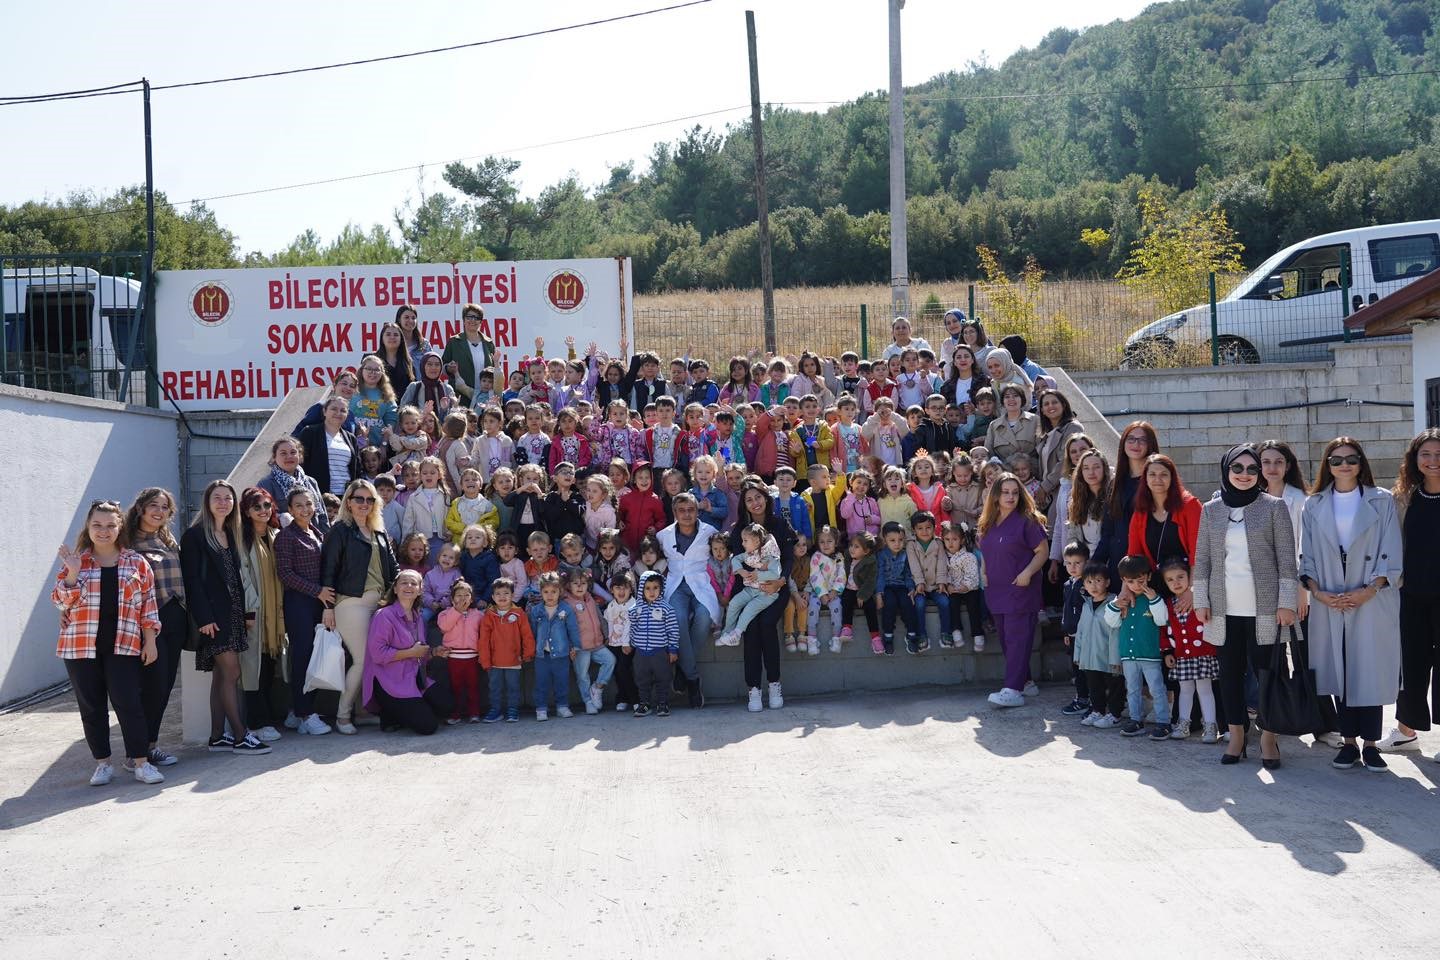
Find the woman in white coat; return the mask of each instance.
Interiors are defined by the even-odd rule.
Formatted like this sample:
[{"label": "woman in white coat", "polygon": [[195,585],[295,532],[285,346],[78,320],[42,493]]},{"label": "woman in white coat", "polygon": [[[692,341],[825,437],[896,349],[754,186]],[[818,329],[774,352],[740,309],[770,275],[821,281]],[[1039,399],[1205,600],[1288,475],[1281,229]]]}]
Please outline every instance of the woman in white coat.
[{"label": "woman in white coat", "polygon": [[691,707],[699,708],[704,703],[696,657],[697,646],[708,639],[712,624],[719,620],[720,610],[717,596],[709,578],[707,563],[710,554],[709,539],[718,531],[698,519],[698,502],[690,493],[679,493],[672,501],[675,522],[659,531],[656,537],[665,555],[668,570],[664,596],[679,620],[679,667],[685,678]]},{"label": "woman in white coat", "polygon": [[1391,492],[1375,487],[1373,475],[1360,443],[1344,436],[1327,443],[1316,480],[1302,511],[1300,581],[1311,593],[1309,647],[1319,693],[1337,697],[1340,732],[1345,741],[1331,765],[1349,769],[1361,763],[1370,771],[1387,768],[1376,743],[1380,739],[1384,706],[1396,701],[1401,667],[1398,582],[1403,560],[1400,524]]}]

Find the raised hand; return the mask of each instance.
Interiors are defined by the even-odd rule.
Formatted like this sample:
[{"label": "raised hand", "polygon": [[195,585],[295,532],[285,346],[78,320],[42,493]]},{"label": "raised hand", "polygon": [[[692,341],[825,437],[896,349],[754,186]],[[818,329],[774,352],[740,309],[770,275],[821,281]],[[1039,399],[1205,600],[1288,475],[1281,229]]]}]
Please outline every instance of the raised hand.
[{"label": "raised hand", "polygon": [[57,552],[58,556],[65,568],[65,580],[70,583],[76,580],[81,569],[82,563],[80,552],[74,549],[68,544],[61,544]]}]

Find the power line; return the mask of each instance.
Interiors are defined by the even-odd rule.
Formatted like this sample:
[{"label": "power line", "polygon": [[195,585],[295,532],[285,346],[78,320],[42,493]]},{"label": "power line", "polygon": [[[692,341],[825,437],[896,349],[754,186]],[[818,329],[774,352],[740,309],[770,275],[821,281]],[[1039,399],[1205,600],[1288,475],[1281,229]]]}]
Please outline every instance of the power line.
[{"label": "power line", "polygon": [[[152,85],[152,91],[163,91],[301,74],[407,59],[474,48],[566,32],[635,19],[709,3],[713,0],[685,0],[671,5],[578,23],[441,47],[341,62],[211,79]],[[0,97],[0,106],[7,106],[132,93],[137,91],[139,80],[108,87],[48,94]]]}]

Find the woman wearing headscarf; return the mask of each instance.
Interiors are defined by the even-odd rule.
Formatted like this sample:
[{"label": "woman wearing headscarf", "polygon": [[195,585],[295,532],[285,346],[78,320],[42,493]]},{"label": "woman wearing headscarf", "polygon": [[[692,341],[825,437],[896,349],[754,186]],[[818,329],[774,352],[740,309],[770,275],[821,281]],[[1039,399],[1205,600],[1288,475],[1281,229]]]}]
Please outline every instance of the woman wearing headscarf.
[{"label": "woman wearing headscarf", "polygon": [[399,407],[414,406],[423,411],[428,410],[436,415],[437,419],[442,422],[457,400],[455,390],[443,379],[443,365],[440,352],[433,349],[424,354],[417,375],[417,379],[404,391]]},{"label": "woman wearing headscarf", "polygon": [[[1285,639],[1279,632],[1294,625],[1298,586],[1293,527],[1284,500],[1264,493],[1259,452],[1251,443],[1233,447],[1221,461],[1221,493],[1202,507],[1192,573],[1194,612],[1205,640],[1220,650],[1220,700],[1231,738],[1220,762],[1233,765],[1246,755],[1247,716],[1244,683],[1247,670],[1258,672],[1268,666],[1270,646]],[[1268,770],[1281,766],[1275,734],[1262,730],[1266,719],[1261,716],[1261,762]]]},{"label": "woman wearing headscarf", "polygon": [[1021,389],[1028,405],[1033,391],[1033,380],[1014,361],[1009,351],[999,346],[991,350],[984,361],[985,368],[993,389],[998,397],[1005,386],[1014,385]]},{"label": "woman wearing headscarf", "polygon": [[1375,486],[1370,466],[1359,441],[1341,436],[1327,443],[1312,491],[1302,510],[1300,581],[1313,595],[1309,621],[1309,642],[1318,693],[1336,695],[1342,744],[1331,765],[1345,770],[1361,763],[1369,770],[1383,770],[1387,766],[1376,743],[1381,738],[1384,706],[1396,702],[1402,665],[1399,632],[1400,599],[1394,586],[1402,575],[1403,551],[1400,525],[1392,493]]}]

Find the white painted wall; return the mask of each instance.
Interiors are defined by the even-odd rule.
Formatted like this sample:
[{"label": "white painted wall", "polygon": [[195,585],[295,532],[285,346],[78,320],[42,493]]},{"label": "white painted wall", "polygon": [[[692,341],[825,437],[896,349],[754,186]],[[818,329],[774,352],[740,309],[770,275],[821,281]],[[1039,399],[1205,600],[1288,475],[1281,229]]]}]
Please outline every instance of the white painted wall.
[{"label": "white painted wall", "polygon": [[0,435],[7,439],[6,469],[0,470],[0,501],[4,510],[8,550],[6,575],[0,578],[0,704],[18,699],[65,678],[63,664],[54,656],[60,620],[48,597],[59,565],[55,553],[62,542],[72,542],[93,499],[114,499],[126,506],[144,486],[159,485],[173,491],[179,488],[175,416],[104,401],[0,385]]},{"label": "white painted wall", "polygon": [[1440,378],[1440,323],[1428,322],[1412,328],[1412,368],[1414,403],[1413,431],[1417,434],[1426,428],[1426,409],[1425,386],[1427,379]]}]

